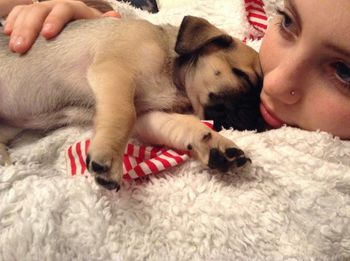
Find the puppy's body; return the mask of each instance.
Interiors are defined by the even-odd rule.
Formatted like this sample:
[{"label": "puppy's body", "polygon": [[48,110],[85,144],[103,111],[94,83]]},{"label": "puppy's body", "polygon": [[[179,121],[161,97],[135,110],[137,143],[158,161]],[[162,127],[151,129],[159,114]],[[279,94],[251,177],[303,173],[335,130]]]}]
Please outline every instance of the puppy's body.
[{"label": "puppy's body", "polygon": [[[243,153],[230,141],[207,129],[193,116],[174,114],[188,112],[189,108],[202,118],[213,113],[221,119],[227,119],[227,113],[223,116],[221,111],[228,101],[227,97],[234,97],[251,89],[255,95],[259,92],[257,84],[260,71],[256,53],[241,44],[236,44],[232,38],[202,19],[187,16],[179,29],[171,26],[157,26],[143,20],[103,19],[73,22],[55,40],[47,41],[40,38],[26,55],[16,55],[9,52],[7,46],[8,37],[0,36],[0,142],[5,144],[23,129],[37,129],[48,130],[71,124],[88,124],[94,119],[95,131],[87,161],[89,170],[95,174],[98,182],[108,188],[117,188],[122,174],[122,155],[130,133],[133,128],[148,142],[169,145],[179,149],[192,149],[194,156],[211,167],[225,170],[231,165],[242,165],[246,160]],[[3,149],[3,160],[10,161]]]},{"label": "puppy's body", "polygon": [[[163,110],[172,111],[178,107],[178,97],[185,97],[174,85],[172,79],[172,59],[175,55],[173,50],[169,46],[175,46],[176,32],[169,26],[169,32],[175,33],[173,37],[169,38],[160,27],[156,27],[143,20],[120,20],[111,22],[111,19],[80,21],[70,24],[64,32],[53,41],[48,42],[41,38],[26,55],[15,55],[9,51],[7,47],[8,42],[6,37],[0,37],[1,50],[0,55],[0,114],[1,120],[6,122],[10,125],[22,128],[49,129],[75,122],[65,115],[82,110],[82,121],[91,120],[92,115],[88,117],[87,112],[94,113],[95,98],[87,77],[91,64],[109,57],[117,56],[116,59],[120,60],[123,70],[127,70],[133,74],[135,85],[135,107],[139,114],[152,110]],[[124,50],[118,53],[113,50]],[[117,86],[114,91],[119,92]]]}]

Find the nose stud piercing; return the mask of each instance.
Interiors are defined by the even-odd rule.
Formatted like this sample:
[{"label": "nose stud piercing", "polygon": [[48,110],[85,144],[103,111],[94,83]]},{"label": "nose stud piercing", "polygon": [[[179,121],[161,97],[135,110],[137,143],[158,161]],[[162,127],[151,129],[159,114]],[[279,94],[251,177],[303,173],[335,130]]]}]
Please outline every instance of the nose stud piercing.
[{"label": "nose stud piercing", "polygon": [[295,95],[295,91],[293,89],[291,92],[290,90],[290,95],[293,95],[291,96]]}]

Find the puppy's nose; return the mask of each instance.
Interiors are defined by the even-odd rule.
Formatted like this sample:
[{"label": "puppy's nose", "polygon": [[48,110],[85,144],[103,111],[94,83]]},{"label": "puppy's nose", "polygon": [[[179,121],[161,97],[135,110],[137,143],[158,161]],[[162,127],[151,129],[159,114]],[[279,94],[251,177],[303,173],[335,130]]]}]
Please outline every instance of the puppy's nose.
[{"label": "puppy's nose", "polygon": [[99,177],[95,177],[95,181],[100,185],[105,188],[109,190],[114,190],[119,191],[120,187],[120,186],[117,182],[104,179]]}]

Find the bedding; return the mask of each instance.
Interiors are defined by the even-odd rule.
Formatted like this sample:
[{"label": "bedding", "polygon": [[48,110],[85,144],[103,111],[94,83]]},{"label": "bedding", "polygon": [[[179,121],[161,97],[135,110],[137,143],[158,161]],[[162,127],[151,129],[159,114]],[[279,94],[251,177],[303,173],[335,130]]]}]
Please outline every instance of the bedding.
[{"label": "bedding", "polygon": [[158,12],[158,8],[157,3],[155,0],[119,0],[117,1],[123,2],[127,2],[131,4],[133,6],[137,8],[139,8],[143,10],[150,11],[148,12],[154,13]]},{"label": "bedding", "polygon": [[[88,127],[67,127],[52,132],[45,136],[28,132],[20,136],[13,142],[10,151],[15,164],[11,166],[0,166],[0,260],[208,260],[350,260],[350,142],[340,140],[322,132],[309,132],[290,127],[286,127],[261,133],[250,131],[223,130],[221,134],[236,142],[252,160],[252,164],[239,171],[233,170],[224,175],[211,170],[192,160],[188,160],[178,166],[148,177],[125,182],[118,193],[107,191],[97,186],[89,175],[68,175],[66,165],[66,150],[77,141],[91,138],[92,132]],[[183,16],[188,14],[201,16],[258,49],[260,28],[248,22],[245,3],[237,0],[217,0],[196,1],[192,0],[185,5],[160,8],[156,15],[134,8],[127,3],[110,3],[126,17],[143,17],[155,23],[179,24]],[[264,1],[267,16],[271,16],[278,1]],[[258,4],[259,0],[249,1]]]}]

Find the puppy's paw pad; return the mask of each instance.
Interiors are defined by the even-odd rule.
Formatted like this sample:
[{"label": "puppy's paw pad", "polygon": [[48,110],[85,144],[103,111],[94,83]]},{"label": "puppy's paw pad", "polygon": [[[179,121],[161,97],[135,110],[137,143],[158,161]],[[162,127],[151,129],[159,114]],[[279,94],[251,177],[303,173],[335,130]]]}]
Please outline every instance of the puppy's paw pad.
[{"label": "puppy's paw pad", "polygon": [[229,158],[235,158],[239,157],[243,155],[244,157],[244,152],[241,150],[237,148],[231,147],[233,148],[229,148],[225,150],[225,155]]},{"label": "puppy's paw pad", "polygon": [[109,166],[100,164],[93,161],[91,163],[91,167],[92,171],[98,174],[100,174],[107,173],[109,170],[110,169]]},{"label": "puppy's paw pad", "polygon": [[210,150],[208,166],[212,169],[217,169],[224,172],[228,171],[229,168],[231,164],[226,158],[224,154],[217,149],[215,148]]},{"label": "puppy's paw pad", "polygon": [[101,175],[101,174],[105,174],[108,173],[111,167],[111,163],[108,161],[104,163],[101,162],[93,159],[93,158],[91,159],[90,155],[88,155],[86,161],[87,169],[88,167],[89,172]]},{"label": "puppy's paw pad", "polygon": [[215,148],[214,148],[210,150],[208,166],[212,169],[216,169],[223,172],[227,172],[231,167],[236,167],[238,168],[243,166],[247,164],[247,163],[251,163],[251,160],[245,156],[244,152],[241,150],[236,148],[232,148],[226,149],[224,153],[219,150]]},{"label": "puppy's paw pad", "polygon": [[96,183],[105,188],[106,189],[110,190],[114,190],[119,191],[120,187],[119,183],[111,180],[107,180],[103,178],[99,177],[95,177],[95,179]]}]

